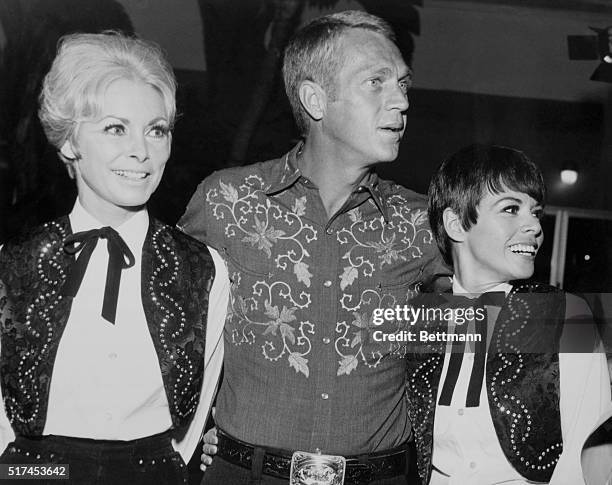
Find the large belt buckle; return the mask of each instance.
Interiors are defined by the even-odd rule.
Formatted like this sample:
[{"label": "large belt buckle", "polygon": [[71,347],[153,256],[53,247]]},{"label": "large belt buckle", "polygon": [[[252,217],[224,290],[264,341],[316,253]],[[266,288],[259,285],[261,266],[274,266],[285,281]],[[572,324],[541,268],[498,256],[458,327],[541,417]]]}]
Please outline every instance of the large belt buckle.
[{"label": "large belt buckle", "polygon": [[326,455],[318,453],[315,454],[301,451],[297,451],[292,454],[290,474],[290,485],[343,485],[346,465],[346,459],[342,456]]}]

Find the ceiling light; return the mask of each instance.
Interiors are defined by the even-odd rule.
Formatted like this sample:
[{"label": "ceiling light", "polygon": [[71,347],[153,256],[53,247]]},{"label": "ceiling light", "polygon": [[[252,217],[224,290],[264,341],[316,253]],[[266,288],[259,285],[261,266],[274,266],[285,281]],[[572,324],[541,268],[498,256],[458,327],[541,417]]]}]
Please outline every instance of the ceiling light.
[{"label": "ceiling light", "polygon": [[565,168],[561,171],[560,175],[562,183],[566,184],[567,185],[571,185],[575,184],[578,178],[578,173],[575,169],[569,168]]}]

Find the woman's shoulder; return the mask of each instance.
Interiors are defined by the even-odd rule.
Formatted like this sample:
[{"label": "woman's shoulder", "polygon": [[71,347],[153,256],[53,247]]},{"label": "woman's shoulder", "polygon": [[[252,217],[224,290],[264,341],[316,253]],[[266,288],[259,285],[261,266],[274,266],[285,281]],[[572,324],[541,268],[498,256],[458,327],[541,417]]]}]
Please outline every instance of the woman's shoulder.
[{"label": "woman's shoulder", "polygon": [[211,257],[206,245],[177,228],[152,217],[150,217],[151,233],[161,237],[181,254],[198,256],[209,260]]},{"label": "woman's shoulder", "polygon": [[36,226],[26,227],[19,231],[4,243],[0,252],[0,257],[5,258],[21,254],[34,252],[38,254],[52,251],[54,247],[59,244],[63,244],[63,240],[70,234],[70,226],[68,216],[63,216]]}]

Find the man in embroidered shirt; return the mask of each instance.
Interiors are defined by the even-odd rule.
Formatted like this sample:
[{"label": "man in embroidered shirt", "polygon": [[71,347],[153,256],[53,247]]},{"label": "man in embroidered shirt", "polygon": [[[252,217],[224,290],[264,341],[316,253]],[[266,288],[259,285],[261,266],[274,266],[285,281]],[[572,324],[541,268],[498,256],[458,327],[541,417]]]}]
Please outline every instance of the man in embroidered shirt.
[{"label": "man in embroidered shirt", "polygon": [[[258,447],[273,448],[288,456],[295,450],[345,456],[362,455],[377,466],[358,465],[366,471],[358,476],[352,463],[347,466],[347,482],[375,483],[390,476],[394,483],[406,483],[404,464],[395,456],[384,466],[376,455],[403,450],[412,433],[405,400],[405,346],[394,342],[375,342],[370,335],[372,310],[405,304],[415,293],[417,284],[435,272],[440,259],[428,225],[424,197],[380,178],[371,170],[376,164],[395,160],[405,125],[411,74],[385,21],[363,12],[336,13],[316,20],[299,31],[286,49],[283,71],[286,89],[305,141],[279,159],[214,173],[199,186],[179,224],[185,232],[219,250],[227,263],[231,281],[231,302],[224,332],[224,376],[217,399],[216,422],[221,433],[219,453],[205,475],[205,483],[220,483],[232,476],[238,484],[263,474],[264,483],[287,483],[288,461],[283,461],[273,479],[270,462],[279,463],[273,454],[262,458]],[[247,444],[245,461],[229,462],[227,448],[244,455],[238,440]],[[393,320],[376,329],[395,328],[400,324]]]},{"label": "man in embroidered shirt", "polygon": [[[550,286],[524,280],[533,276],[535,256],[544,239],[540,222],[545,189],[541,172],[523,153],[506,147],[474,145],[459,151],[442,164],[432,180],[429,192],[429,215],[431,225],[441,251],[454,266],[453,293],[469,294],[471,298],[491,296],[488,292],[500,292],[498,305],[488,297],[482,304],[488,311],[482,345],[476,344],[475,352],[447,352],[443,343],[436,354],[430,350],[407,360],[408,377],[409,414],[413,421],[421,479],[430,485],[547,483],[579,485],[584,483],[580,463],[581,447],[601,416],[611,410],[609,378],[604,353],[595,352],[597,339],[589,309],[582,299]],[[455,320],[448,331],[458,333],[463,323]]]}]

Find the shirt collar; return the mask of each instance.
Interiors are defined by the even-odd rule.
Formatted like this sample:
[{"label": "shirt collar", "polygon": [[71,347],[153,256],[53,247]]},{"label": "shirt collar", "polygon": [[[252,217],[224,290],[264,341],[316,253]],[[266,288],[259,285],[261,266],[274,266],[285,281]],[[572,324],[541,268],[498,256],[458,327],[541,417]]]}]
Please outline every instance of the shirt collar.
[{"label": "shirt collar", "polygon": [[[452,281],[452,288],[453,294],[469,295],[473,295],[475,299],[480,295],[472,294],[465,289],[453,274]],[[503,291],[507,297],[513,286],[509,283],[505,282],[506,283],[501,283],[487,290],[487,292],[492,292]]]},{"label": "shirt collar", "polygon": [[[113,227],[120,235],[133,252],[140,251],[143,245],[149,225],[149,218],[147,210],[144,208],[135,213],[127,220],[119,226]],[[71,227],[74,233],[100,228],[106,226],[84,208],[77,197],[75,204],[69,216]]]},{"label": "shirt collar", "polygon": [[[303,147],[303,142],[299,142],[292,150],[285,155],[282,170],[264,193],[269,196],[277,194],[287,189],[292,186],[301,178],[309,185],[314,186],[311,181],[302,175],[298,167],[297,158]],[[356,188],[353,193],[359,196],[360,194],[369,193],[377,207],[383,216],[385,221],[389,221],[387,204],[385,199],[380,192],[378,175],[372,169],[364,177]]]},{"label": "shirt collar", "polygon": [[283,191],[290,187],[302,176],[297,166],[297,156],[300,152],[303,146],[303,142],[299,142],[295,147],[284,156],[282,169],[280,171],[274,179],[269,187],[265,192],[266,195],[271,196]]},{"label": "shirt collar", "polygon": [[378,175],[375,171],[371,170],[364,177],[356,189],[357,192],[368,192],[371,196],[375,204],[383,216],[386,222],[389,222],[388,209],[386,198],[381,195]]}]

